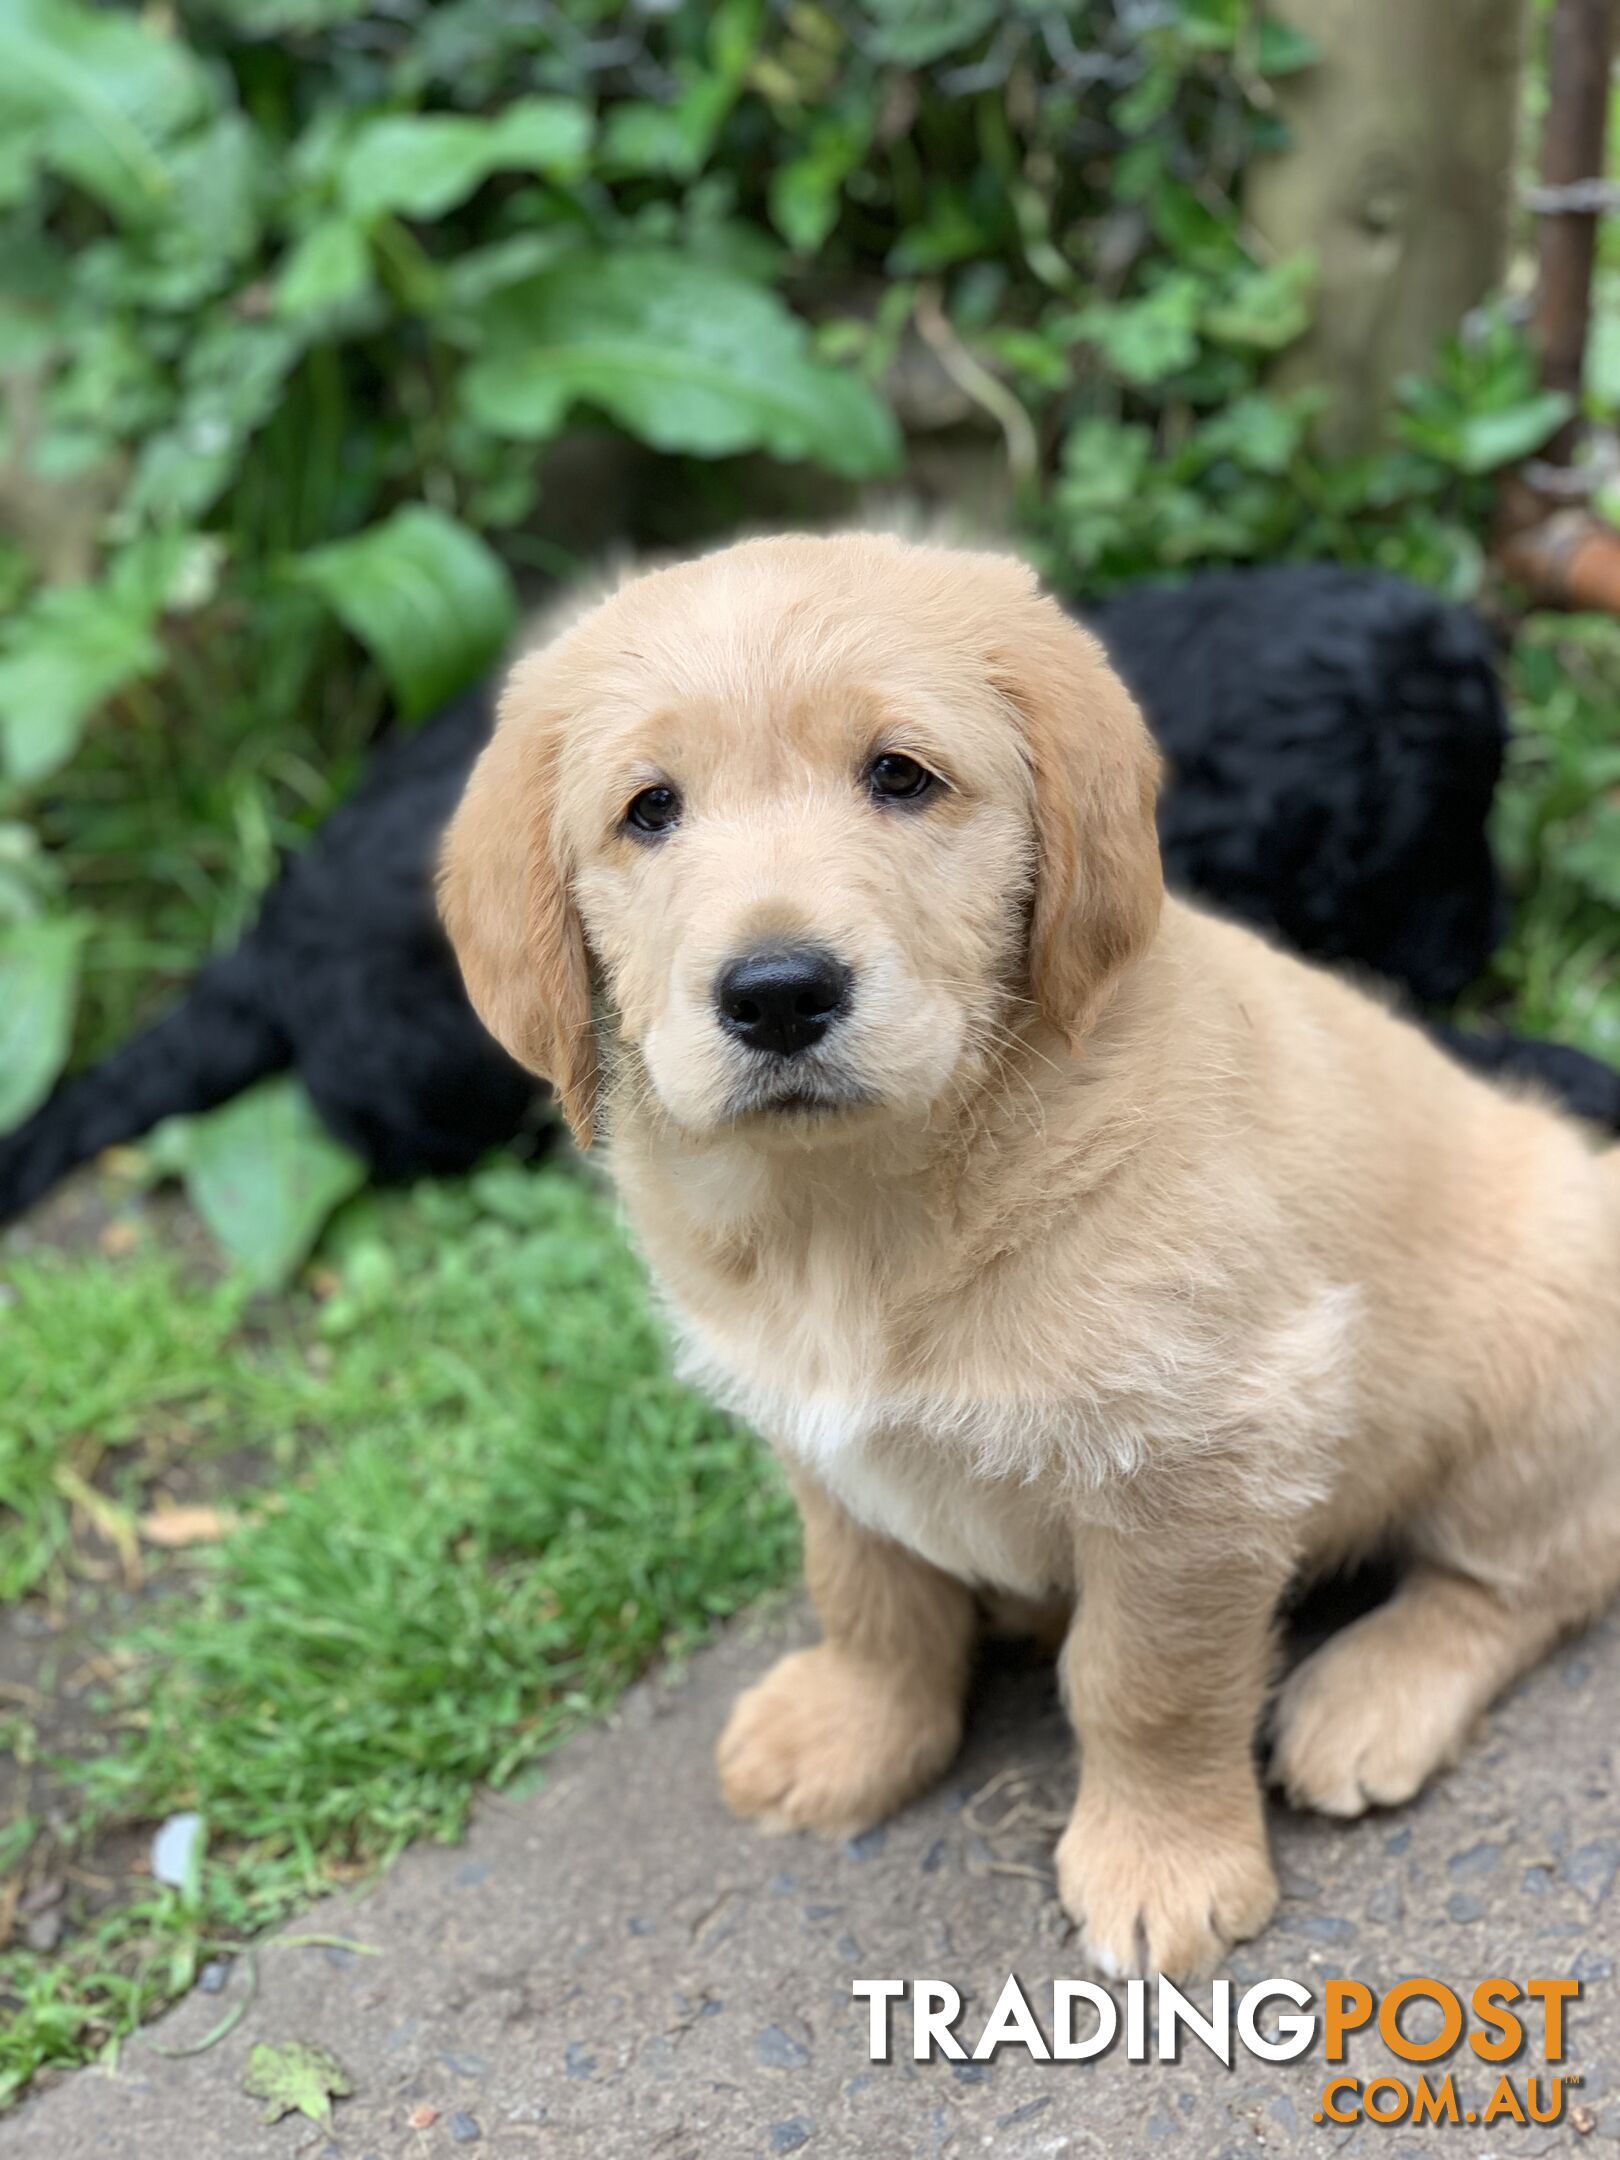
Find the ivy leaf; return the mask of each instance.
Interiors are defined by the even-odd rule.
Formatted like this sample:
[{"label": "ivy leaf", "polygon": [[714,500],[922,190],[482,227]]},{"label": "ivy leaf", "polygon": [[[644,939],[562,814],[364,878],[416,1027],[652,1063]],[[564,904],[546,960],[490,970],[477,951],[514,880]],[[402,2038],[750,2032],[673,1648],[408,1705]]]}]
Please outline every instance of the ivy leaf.
[{"label": "ivy leaf", "polygon": [[344,624],[375,655],[408,718],[433,709],[488,668],[498,656],[515,622],[516,602],[503,565],[481,539],[449,516],[424,506],[408,506],[355,537],[332,543],[301,557],[293,568],[296,579],[318,592]]},{"label": "ivy leaf", "polygon": [[589,108],[571,99],[534,97],[515,101],[494,118],[436,114],[387,116],[364,125],[343,159],[339,174],[339,190],[349,214],[363,223],[389,211],[420,220],[438,219],[498,170],[520,170],[555,178],[570,178],[582,169],[593,132]]},{"label": "ivy leaf", "polygon": [[1278,477],[1287,471],[1304,438],[1309,413],[1300,399],[1286,402],[1273,395],[1257,392],[1239,397],[1223,411],[1213,416],[1199,431],[1197,440],[1206,458],[1228,457],[1247,471]]},{"label": "ivy leaf", "polygon": [[367,1170],[360,1157],[331,1137],[319,1120],[297,1079],[287,1074],[259,1084],[220,1109],[204,1116],[169,1120],[154,1138],[153,1157],[162,1170],[179,1175],[194,1207],[216,1239],[259,1288],[282,1288],[308,1255],[333,1211],[364,1184]]},{"label": "ivy leaf", "polygon": [[1063,475],[1056,488],[1060,506],[1076,514],[1120,510],[1141,496],[1152,459],[1152,431],[1139,424],[1116,424],[1097,416],[1080,420],[1065,439],[1062,455]]},{"label": "ivy leaf", "polygon": [[485,349],[463,378],[463,398],[471,418],[496,433],[536,440],[552,433],[576,400],[597,405],[655,448],[714,457],[762,447],[783,459],[815,458],[847,477],[892,471],[899,459],[899,434],[889,411],[867,384],[812,357],[806,328],[775,295],[726,270],[670,251],[628,248],[609,255],[579,254],[493,299],[483,321]]},{"label": "ivy leaf", "polygon": [[1125,381],[1144,386],[1154,385],[1190,366],[1198,354],[1197,324],[1201,297],[1200,281],[1184,274],[1171,274],[1146,296],[1129,302],[1094,303],[1077,312],[1070,326],[1074,334],[1091,342],[1111,371]]},{"label": "ivy leaf", "polygon": [[65,1064],[71,1037],[84,924],[71,918],[23,919],[0,926],[0,1131],[8,1131],[42,1103]]},{"label": "ivy leaf", "polygon": [[1203,311],[1203,331],[1220,344],[1266,353],[1279,351],[1296,341],[1309,326],[1316,275],[1315,257],[1305,251],[1278,262],[1246,271],[1237,278],[1222,297]]},{"label": "ivy leaf", "polygon": [[322,2125],[331,2122],[331,2098],[347,2096],[354,2090],[345,2069],[329,2049],[309,2042],[290,2041],[275,2045],[260,2042],[251,2051],[241,2085],[244,2093],[267,2103],[261,2120],[270,2124],[295,2111]]}]

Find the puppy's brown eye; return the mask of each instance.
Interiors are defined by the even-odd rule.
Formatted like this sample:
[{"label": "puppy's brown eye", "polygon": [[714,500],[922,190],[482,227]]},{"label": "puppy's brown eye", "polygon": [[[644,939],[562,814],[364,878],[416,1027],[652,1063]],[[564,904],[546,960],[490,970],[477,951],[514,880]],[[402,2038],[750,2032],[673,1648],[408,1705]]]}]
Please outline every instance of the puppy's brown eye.
[{"label": "puppy's brown eye", "polygon": [[679,822],[681,802],[678,792],[670,787],[661,785],[643,789],[630,801],[625,814],[625,821],[635,832],[654,837],[665,834]]},{"label": "puppy's brown eye", "polygon": [[916,760],[902,753],[886,753],[875,758],[867,769],[866,780],[871,793],[879,800],[911,803],[919,801],[936,790],[941,784],[936,776]]}]

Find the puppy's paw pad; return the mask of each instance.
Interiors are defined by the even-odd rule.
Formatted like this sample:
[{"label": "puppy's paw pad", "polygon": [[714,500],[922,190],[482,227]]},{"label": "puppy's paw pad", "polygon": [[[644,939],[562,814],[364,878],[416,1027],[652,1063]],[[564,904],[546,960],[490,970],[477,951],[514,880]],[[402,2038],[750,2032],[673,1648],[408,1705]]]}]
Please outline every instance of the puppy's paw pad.
[{"label": "puppy's paw pad", "polygon": [[848,1659],[827,1644],[783,1658],[759,1684],[739,1697],[718,1744],[716,1758],[723,1795],[734,1812],[780,1830],[812,1829],[847,1836],[878,1822],[914,1797],[944,1769],[959,1743],[961,1719],[954,1696],[914,1677]]},{"label": "puppy's paw pad", "polygon": [[1206,1976],[1219,1966],[1233,1945],[1260,1932],[1274,1912],[1278,1894],[1256,1806],[1236,1809],[1237,1819],[1175,1825],[1148,1824],[1128,1808],[1086,1798],[1084,1791],[1056,1852],[1061,1902],[1079,1930],[1084,1954],[1109,1979],[1163,1973],[1178,1981]]}]

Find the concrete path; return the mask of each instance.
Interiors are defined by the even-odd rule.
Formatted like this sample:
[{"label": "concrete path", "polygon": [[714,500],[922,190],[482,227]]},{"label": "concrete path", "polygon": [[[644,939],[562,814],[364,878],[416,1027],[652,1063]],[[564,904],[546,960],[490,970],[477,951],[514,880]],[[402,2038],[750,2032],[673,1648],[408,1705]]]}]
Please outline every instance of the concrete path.
[{"label": "concrete path", "polygon": [[[1463,2159],[1549,2151],[1611,2152],[1620,2141],[1620,1631],[1614,1623],[1566,1651],[1499,1710],[1465,1764],[1413,1809],[1344,1827],[1280,1815],[1275,1828],[1286,1896],[1277,1924],[1233,1962],[1237,1981],[1351,1975],[1382,1989],[1406,1973],[1439,1976],[1465,1992],[1486,1975],[1580,1977],[1566,2069],[1585,2078],[1558,2127],[1371,2127],[1312,2122],[1328,2071],[1319,2052],[1282,2066],[1236,2054],[1230,2071],[1194,2042],[1175,2061],[1039,2063],[1012,2047],[991,2063],[911,2063],[909,2015],[895,2021],[895,2060],[870,2063],[855,1977],[939,1977],[963,1990],[969,2044],[1012,1970],[1045,2016],[1053,1977],[1083,1977],[1050,1890],[1048,1821],[1068,1800],[1070,1746],[1046,1673],[1013,1660],[987,1672],[968,1752],[944,1789],[885,1830],[840,1848],[763,1838],[727,1819],[710,1777],[709,1752],[731,1696],[803,1621],[737,1627],[683,1676],[639,1688],[612,1725],[565,1750],[529,1796],[487,1803],[463,1848],[416,1850],[370,1891],[326,1902],[291,1932],[338,1932],[379,1952],[263,1947],[258,1999],[234,2035],[200,2056],[168,2061],[149,2042],[194,2042],[218,2020],[241,1982],[190,1999],[125,2051],[116,2073],[77,2073],[0,2125],[3,2160],[323,2160],[492,2154],[535,2160],[723,2160],[734,2156],[1096,2156],[1402,2155],[1436,2149]],[[298,2038],[332,2048],[354,2083],[327,2130],[292,2116],[267,2128],[239,2085],[252,2044]],[[1497,2078],[1463,2046],[1450,2060],[1464,2105],[1483,2106]],[[1365,2035],[1346,2067],[1368,2079],[1393,2065]],[[1511,2074],[1540,2071],[1539,2032]]]}]

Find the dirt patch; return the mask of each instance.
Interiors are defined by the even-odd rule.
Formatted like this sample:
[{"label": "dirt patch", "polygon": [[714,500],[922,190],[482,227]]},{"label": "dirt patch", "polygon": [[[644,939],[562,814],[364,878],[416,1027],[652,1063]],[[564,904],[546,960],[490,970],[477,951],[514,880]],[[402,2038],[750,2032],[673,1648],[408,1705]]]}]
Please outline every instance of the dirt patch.
[{"label": "dirt patch", "polygon": [[[114,1697],[120,1670],[106,1646],[157,1600],[184,1591],[196,1563],[188,1550],[165,1550],[128,1531],[109,1534],[115,1513],[129,1519],[132,1483],[141,1509],[218,1507],[264,1478],[264,1459],[248,1448],[190,1453],[184,1415],[159,1414],[138,1446],[111,1451],[91,1488],[109,1509],[73,1508],[71,1550],[51,1569],[45,1592],[0,1609],[0,1948],[23,1947],[47,1956],[66,1951],[81,1932],[149,1880],[148,1835],[123,1827],[86,1838],[77,1826],[74,1784],[55,1766],[62,1760],[118,1747],[120,1731]],[[205,1229],[177,1191],[144,1186],[136,1158],[118,1152],[69,1179],[29,1215],[0,1234],[0,1271],[8,1257],[46,1253],[121,1258],[138,1244],[161,1245],[197,1280],[219,1280],[223,1264]],[[115,1496],[105,1479],[115,1471],[120,1483]]]}]

